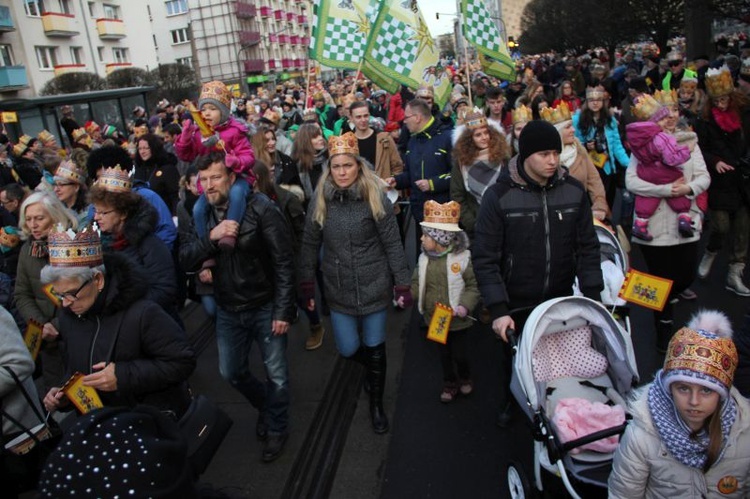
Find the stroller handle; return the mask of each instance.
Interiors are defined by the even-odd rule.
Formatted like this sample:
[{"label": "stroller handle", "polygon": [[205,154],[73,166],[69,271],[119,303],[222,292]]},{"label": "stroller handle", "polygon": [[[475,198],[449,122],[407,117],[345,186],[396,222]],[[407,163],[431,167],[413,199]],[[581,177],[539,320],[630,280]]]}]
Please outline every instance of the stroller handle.
[{"label": "stroller handle", "polygon": [[506,331],[506,335],[509,344],[513,350],[514,351],[516,351],[518,347],[518,337],[515,330],[512,328],[507,328]]}]

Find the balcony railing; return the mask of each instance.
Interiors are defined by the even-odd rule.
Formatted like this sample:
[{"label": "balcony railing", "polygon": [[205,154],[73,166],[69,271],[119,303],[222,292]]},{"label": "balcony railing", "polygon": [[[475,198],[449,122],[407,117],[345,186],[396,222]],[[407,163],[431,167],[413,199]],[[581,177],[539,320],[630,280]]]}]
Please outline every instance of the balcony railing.
[{"label": "balcony railing", "polygon": [[301,36],[300,39],[300,44],[304,46],[310,45],[309,44],[309,37],[307,36]]},{"label": "balcony railing", "polygon": [[273,12],[271,8],[268,6],[261,6],[260,9],[260,16],[263,18],[271,17]]},{"label": "balcony railing", "polygon": [[63,74],[71,73],[76,72],[81,72],[86,70],[86,64],[64,64],[62,65],[58,65],[54,66],[54,72],[55,76],[59,76]]},{"label": "balcony railing", "polygon": [[290,44],[294,45],[298,45],[300,41],[300,39],[299,35],[291,35],[290,38]]},{"label": "balcony railing", "polygon": [[274,11],[274,19],[277,21],[283,21],[284,19],[284,11],[280,9],[278,9]]},{"label": "balcony railing", "polygon": [[105,65],[105,70],[107,75],[108,75],[114,71],[122,68],[131,67],[133,66],[133,64],[129,62],[125,62],[121,63],[109,63]]},{"label": "balcony railing", "polygon": [[237,18],[245,19],[255,17],[257,13],[257,9],[255,4],[237,1],[236,4],[236,10],[235,10]]},{"label": "balcony railing", "polygon": [[244,30],[239,32],[239,41],[242,46],[255,45],[259,43],[261,39],[261,35],[259,32],[253,31]]},{"label": "balcony railing", "polygon": [[245,73],[262,73],[265,69],[265,61],[262,59],[247,59],[243,61]]},{"label": "balcony railing", "polygon": [[279,41],[279,35],[274,33],[270,33],[272,34],[268,34],[268,41],[271,42],[275,43]]},{"label": "balcony railing", "polygon": [[28,87],[28,81],[25,66],[21,65],[15,66],[6,66],[0,67],[0,91],[16,90],[22,88]]},{"label": "balcony railing", "polygon": [[279,43],[284,44],[290,44],[289,35],[285,34],[281,34],[278,36],[279,42]]},{"label": "balcony railing", "polygon": [[302,26],[306,26],[308,24],[307,17],[306,15],[297,15],[297,23]]},{"label": "balcony railing", "polygon": [[71,14],[47,12],[42,14],[42,23],[45,34],[50,37],[70,37],[78,35],[80,33],[76,29],[75,16]]},{"label": "balcony railing", "polygon": [[5,32],[14,31],[15,29],[14,23],[11,15],[10,8],[6,6],[0,6],[0,33]]},{"label": "balcony railing", "polygon": [[293,65],[293,61],[294,60],[285,58],[286,59],[282,59],[282,68],[286,70],[286,69],[290,69]]},{"label": "balcony railing", "polygon": [[296,20],[295,19],[296,16],[294,12],[287,12],[286,15],[286,21],[292,23]]},{"label": "balcony railing", "polygon": [[281,63],[282,62],[277,59],[270,59],[266,62],[268,62],[268,69],[271,70],[276,70],[281,69]]},{"label": "balcony railing", "polygon": [[126,34],[125,26],[122,20],[104,18],[96,19],[97,29],[100,39],[107,40],[124,38]]}]

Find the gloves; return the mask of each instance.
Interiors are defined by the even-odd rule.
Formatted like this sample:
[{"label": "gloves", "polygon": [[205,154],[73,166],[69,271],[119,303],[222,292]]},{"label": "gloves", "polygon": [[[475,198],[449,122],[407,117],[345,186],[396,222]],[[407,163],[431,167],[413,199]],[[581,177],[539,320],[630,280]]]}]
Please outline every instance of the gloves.
[{"label": "gloves", "polygon": [[219,142],[220,138],[218,132],[215,132],[213,136],[202,138],[201,141],[203,146],[209,149],[214,147]]},{"label": "gloves", "polygon": [[182,142],[189,142],[194,134],[195,126],[191,119],[186,119],[182,121],[182,130],[180,140]]},{"label": "gloves", "polygon": [[299,292],[301,300],[306,304],[311,300],[315,299],[315,285],[313,281],[302,281],[299,285]]},{"label": "gloves", "polygon": [[[239,166],[240,162],[238,157],[236,155],[229,153],[228,152],[225,156],[225,165],[229,168],[233,170],[235,170],[235,166]],[[205,146],[205,141],[204,144]]]},{"label": "gloves", "polygon": [[455,316],[457,316],[463,318],[467,316],[468,314],[468,309],[462,305],[458,305],[458,306],[453,308],[454,317]]},{"label": "gloves", "polygon": [[394,296],[396,302],[400,308],[407,308],[413,305],[413,299],[411,291],[411,287],[407,285],[398,285],[394,287]]}]

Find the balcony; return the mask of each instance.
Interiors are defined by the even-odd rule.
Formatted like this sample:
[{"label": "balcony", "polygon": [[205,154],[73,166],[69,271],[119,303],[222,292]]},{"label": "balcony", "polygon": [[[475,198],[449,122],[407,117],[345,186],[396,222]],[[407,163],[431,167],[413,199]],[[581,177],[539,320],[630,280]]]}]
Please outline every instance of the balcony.
[{"label": "balcony", "polygon": [[124,68],[133,66],[133,64],[129,62],[123,62],[121,63],[109,63],[105,65],[105,70],[107,75],[108,75],[114,71]]},{"label": "balcony", "polygon": [[268,70],[273,71],[281,69],[282,65],[281,66],[281,61],[277,59],[270,59],[266,62],[268,62]]},{"label": "balcony", "polygon": [[298,45],[300,41],[300,37],[297,35],[291,35],[290,38],[290,44],[293,45]]},{"label": "balcony", "polygon": [[300,44],[304,46],[308,46],[309,44],[309,37],[307,36],[301,36],[300,39]]},{"label": "balcony", "polygon": [[268,6],[261,6],[260,9],[260,16],[263,18],[271,17],[272,15],[272,11],[270,7]]},{"label": "balcony", "polygon": [[81,72],[86,71],[86,64],[64,64],[62,65],[58,65],[54,66],[54,75],[57,76],[64,74],[76,72]]},{"label": "balcony", "polygon": [[307,17],[306,15],[300,15],[302,14],[298,15],[297,16],[297,23],[301,26],[305,26],[308,24]]},{"label": "balcony", "polygon": [[286,21],[290,23],[293,23],[295,20],[296,16],[294,12],[287,12],[286,15]]},{"label": "balcony", "polygon": [[295,64],[294,64],[297,69],[304,69],[306,64],[306,60],[301,58],[297,58],[299,59],[295,59]]},{"label": "balcony", "polygon": [[75,16],[71,14],[49,12],[45,12],[41,15],[44,32],[49,37],[72,37],[81,34],[75,28]]},{"label": "balcony", "polygon": [[0,6],[0,33],[6,32],[15,31],[15,28],[12,17],[11,18],[10,8],[6,6]]},{"label": "balcony", "polygon": [[288,44],[290,43],[290,39],[289,35],[285,34],[278,35],[279,43],[284,44]]},{"label": "balcony", "polygon": [[0,91],[10,91],[28,87],[28,81],[25,66],[21,65],[15,66],[6,66],[0,67]]},{"label": "balcony", "polygon": [[244,30],[239,32],[239,39],[240,45],[244,46],[248,46],[255,45],[260,43],[261,37],[260,33],[255,31]]},{"label": "balcony", "polygon": [[282,60],[282,68],[285,70],[289,69],[293,67],[293,61],[294,60],[285,58],[283,59]]},{"label": "balcony", "polygon": [[251,18],[256,16],[257,12],[255,4],[237,1],[235,5],[235,12],[237,17],[241,19],[246,19]]},{"label": "balcony", "polygon": [[101,18],[96,20],[97,29],[100,39],[105,40],[115,40],[124,38],[126,34],[125,26],[122,20],[105,18]]},{"label": "balcony", "polygon": [[262,59],[247,59],[243,61],[245,73],[262,73],[265,69],[265,61]]},{"label": "balcony", "polygon": [[277,21],[283,21],[284,19],[284,11],[280,9],[278,9],[274,11],[274,19]]}]

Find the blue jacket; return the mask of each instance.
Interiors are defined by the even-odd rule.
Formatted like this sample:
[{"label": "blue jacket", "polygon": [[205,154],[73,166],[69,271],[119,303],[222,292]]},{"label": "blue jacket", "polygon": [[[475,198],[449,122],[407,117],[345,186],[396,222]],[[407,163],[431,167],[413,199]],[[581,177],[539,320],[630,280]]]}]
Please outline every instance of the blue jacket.
[{"label": "blue jacket", "polygon": [[[451,138],[451,130],[446,128],[437,120],[433,118],[433,122],[423,131],[413,135],[409,140],[405,157],[405,165],[404,172],[395,177],[398,189],[411,189],[410,201],[413,215],[417,221],[423,221],[423,203],[431,199],[442,204],[450,200],[451,160],[452,143]],[[430,183],[430,189],[424,193],[414,183],[421,179],[427,179]]]},{"label": "blue jacket", "polygon": [[[607,141],[608,154],[608,158],[603,168],[606,175],[614,174],[616,170],[616,163],[620,165],[624,170],[628,166],[630,159],[622,143],[618,127],[617,120],[611,116],[609,121],[605,126],[605,137]],[[575,130],[575,135],[584,146],[586,143],[594,140],[595,132],[593,126],[584,137],[584,135],[578,125],[580,116],[580,109],[573,117],[573,126]]]}]

